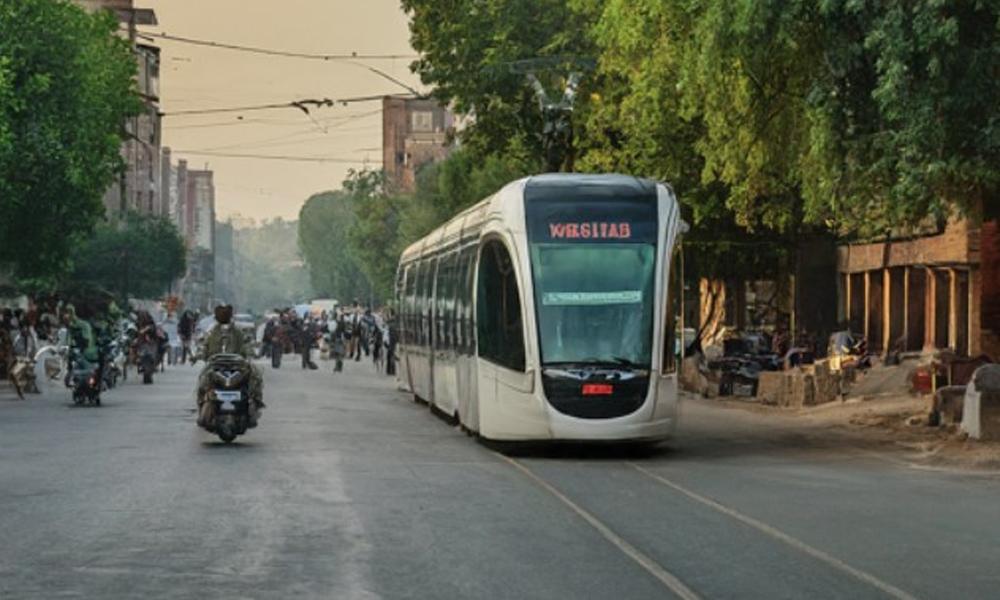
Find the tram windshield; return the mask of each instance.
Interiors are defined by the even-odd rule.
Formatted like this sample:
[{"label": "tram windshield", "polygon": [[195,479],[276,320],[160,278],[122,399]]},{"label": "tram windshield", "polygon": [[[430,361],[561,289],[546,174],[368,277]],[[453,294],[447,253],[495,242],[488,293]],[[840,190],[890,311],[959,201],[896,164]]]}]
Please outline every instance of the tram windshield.
[{"label": "tram windshield", "polygon": [[540,361],[543,366],[591,364],[618,366],[625,369],[650,369],[651,365],[655,295],[654,282],[659,227],[656,190],[630,186],[610,186],[546,187],[541,185],[536,189],[526,188],[525,211],[540,350]]},{"label": "tram windshield", "polygon": [[532,243],[531,256],[542,365],[577,363],[605,363],[638,368],[650,368],[653,322],[655,245],[647,243],[594,244],[578,243]]}]

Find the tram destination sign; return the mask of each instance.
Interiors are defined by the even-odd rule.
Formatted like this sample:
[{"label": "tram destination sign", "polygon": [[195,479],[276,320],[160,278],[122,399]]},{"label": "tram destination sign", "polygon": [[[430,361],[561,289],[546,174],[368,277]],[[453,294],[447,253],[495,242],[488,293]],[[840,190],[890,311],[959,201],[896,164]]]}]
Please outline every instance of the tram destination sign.
[{"label": "tram destination sign", "polygon": [[535,243],[656,243],[657,221],[657,209],[655,197],[630,197],[621,199],[609,198],[566,199],[556,198],[537,199],[526,203],[527,228],[529,239]]}]

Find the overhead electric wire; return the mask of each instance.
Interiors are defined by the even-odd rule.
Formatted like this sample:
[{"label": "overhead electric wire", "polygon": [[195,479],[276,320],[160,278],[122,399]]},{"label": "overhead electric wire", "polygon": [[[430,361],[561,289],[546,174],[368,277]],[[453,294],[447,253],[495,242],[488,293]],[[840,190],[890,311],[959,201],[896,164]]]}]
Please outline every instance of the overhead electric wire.
[{"label": "overhead electric wire", "polygon": [[[345,125],[382,112],[381,110],[329,118],[321,121],[324,127],[321,135],[316,135],[306,140],[300,140],[284,143],[301,143],[332,139],[329,134],[330,129],[341,133],[346,133],[354,131],[367,131],[373,128],[369,125],[361,129],[340,129]],[[254,148],[285,145],[281,143],[276,144],[272,142],[278,142],[316,133],[316,128],[302,129],[277,136],[237,143],[198,149],[200,151],[215,151],[249,147]]]},{"label": "overhead electric wire", "polygon": [[223,107],[203,109],[192,109],[162,112],[160,117],[226,113],[295,108],[308,114],[307,105],[316,107],[325,106],[343,105],[362,102],[381,101],[386,94],[377,95],[361,96],[338,99],[332,99],[328,98],[300,100],[287,102],[235,107]]},{"label": "overhead electric wire", "polygon": [[272,49],[206,40],[177,36],[161,32],[141,32],[136,35],[151,41],[156,38],[195,45],[274,56],[328,61],[373,60],[390,60],[418,58],[418,55],[394,54],[361,54],[354,52],[347,54],[326,54],[298,52]]},{"label": "overhead electric wire", "polygon": [[271,49],[189,38],[162,33],[143,32],[136,34],[150,41],[160,39],[229,50],[246,52],[271,56],[328,61],[343,61],[353,66],[365,69],[403,88],[417,96],[421,95],[415,89],[383,71],[354,61],[362,60],[417,58],[417,55],[365,54],[352,53],[348,54],[315,54]]},{"label": "overhead electric wire", "polygon": [[[251,119],[247,119],[239,118],[238,120],[222,121],[218,121],[206,123],[194,123],[182,125],[165,125],[163,129],[172,130],[200,129],[202,128],[225,127],[237,125],[251,124],[281,126],[302,125],[302,120]],[[317,120],[322,124],[354,120],[383,113],[381,108],[375,110],[345,115],[337,115]]]},{"label": "overhead electric wire", "polygon": [[267,155],[215,152],[177,149],[172,152],[176,154],[187,154],[197,156],[215,157],[224,158],[239,158],[265,160],[276,160],[302,162],[335,163],[350,164],[362,164],[370,162],[368,159],[351,159],[339,157],[307,156]]},{"label": "overhead electric wire", "polygon": [[200,151],[212,151],[257,149],[296,144],[312,144],[318,142],[330,142],[341,141],[355,137],[358,132],[375,132],[374,128],[369,126],[358,129],[338,130],[343,136],[333,136],[329,134],[317,134],[314,129],[306,129],[269,139],[250,141],[196,149]]}]

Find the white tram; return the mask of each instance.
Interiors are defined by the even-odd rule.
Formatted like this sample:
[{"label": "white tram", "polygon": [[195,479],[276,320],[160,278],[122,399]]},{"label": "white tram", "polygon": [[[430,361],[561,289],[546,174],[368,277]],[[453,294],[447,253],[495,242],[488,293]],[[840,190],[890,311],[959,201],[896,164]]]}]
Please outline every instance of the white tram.
[{"label": "white tram", "polygon": [[675,196],[667,185],[621,175],[548,174],[515,181],[457,216],[403,251],[397,273],[396,288],[399,331],[399,378],[419,399],[490,440],[660,440],[672,434],[677,414],[677,315],[681,314],[679,235],[684,227]]}]

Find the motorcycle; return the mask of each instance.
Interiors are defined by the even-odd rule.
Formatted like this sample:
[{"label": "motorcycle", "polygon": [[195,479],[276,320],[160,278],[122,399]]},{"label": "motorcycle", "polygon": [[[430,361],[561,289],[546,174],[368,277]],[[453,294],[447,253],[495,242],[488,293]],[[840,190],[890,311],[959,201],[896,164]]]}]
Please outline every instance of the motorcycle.
[{"label": "motorcycle", "polygon": [[96,406],[101,406],[102,373],[99,363],[94,363],[88,360],[76,348],[69,348],[69,369],[65,383],[72,391],[73,402],[77,405],[82,405],[88,402]]},{"label": "motorcycle", "polygon": [[103,378],[104,389],[111,389],[116,387],[118,380],[125,375],[126,369],[126,358],[125,354],[121,349],[120,343],[117,339],[111,341],[101,349],[105,357],[105,367],[102,374]]},{"label": "motorcycle", "polygon": [[211,372],[212,388],[207,391],[208,397],[204,399],[211,411],[203,426],[205,430],[216,434],[223,442],[230,443],[239,435],[244,434],[248,429],[257,426],[250,419],[251,402],[249,386],[250,382],[250,366],[245,358],[237,354],[217,354],[208,359],[208,365]]}]

